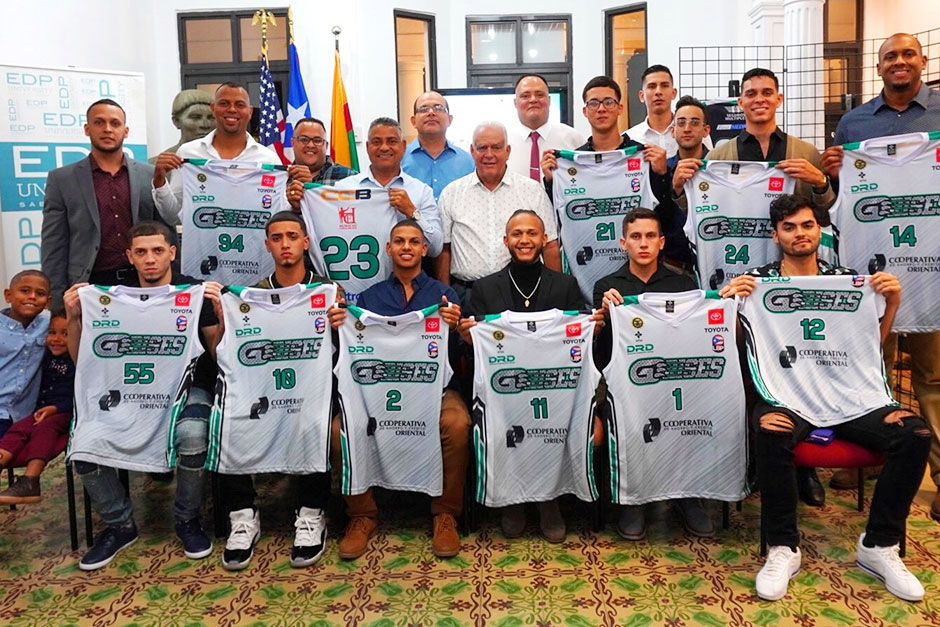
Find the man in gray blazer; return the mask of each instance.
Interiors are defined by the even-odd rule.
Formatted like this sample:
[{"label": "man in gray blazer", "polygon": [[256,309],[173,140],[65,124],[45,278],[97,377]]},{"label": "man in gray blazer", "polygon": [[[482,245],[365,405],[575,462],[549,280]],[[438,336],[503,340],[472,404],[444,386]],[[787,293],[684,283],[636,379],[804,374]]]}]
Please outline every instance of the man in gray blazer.
[{"label": "man in gray blazer", "polygon": [[136,223],[149,220],[160,220],[150,191],[154,166],[125,156],[122,147],[128,131],[124,109],[116,102],[109,99],[95,101],[87,110],[87,122],[83,128],[91,143],[90,157],[49,172],[46,185],[41,236],[41,269],[50,277],[53,307],[62,306],[62,294],[72,284],[83,281],[107,285],[119,284],[135,274],[125,255],[128,231]]}]

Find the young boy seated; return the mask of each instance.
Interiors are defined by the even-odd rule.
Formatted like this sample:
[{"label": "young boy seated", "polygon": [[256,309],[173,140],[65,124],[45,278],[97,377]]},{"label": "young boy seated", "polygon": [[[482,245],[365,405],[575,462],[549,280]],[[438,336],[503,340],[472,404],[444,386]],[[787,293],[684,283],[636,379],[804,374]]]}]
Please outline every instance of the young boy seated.
[{"label": "young boy seated", "polygon": [[46,336],[49,324],[49,314],[43,312],[50,300],[50,284],[46,275],[36,270],[25,270],[14,275],[8,288],[4,289],[4,297],[9,307],[0,311],[0,436],[4,435],[15,420],[32,413],[38,396],[40,381],[39,371],[46,344]]},{"label": "young boy seated", "polygon": [[0,493],[0,504],[12,504],[33,503],[40,501],[39,475],[49,461],[58,456],[64,449],[67,443],[73,405],[73,388],[75,367],[68,353],[67,338],[67,320],[64,310],[52,314],[46,341],[47,351],[42,360],[40,390],[35,412],[15,422],[0,440],[0,467],[26,467],[25,475],[18,477],[14,485]]}]

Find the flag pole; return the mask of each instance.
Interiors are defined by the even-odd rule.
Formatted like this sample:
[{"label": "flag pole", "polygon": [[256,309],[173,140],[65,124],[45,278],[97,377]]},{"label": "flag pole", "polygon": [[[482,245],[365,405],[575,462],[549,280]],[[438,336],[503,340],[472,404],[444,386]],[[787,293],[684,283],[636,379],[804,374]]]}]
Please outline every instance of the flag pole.
[{"label": "flag pole", "polygon": [[293,26],[293,20],[292,7],[289,6],[287,13],[288,39],[289,37],[288,44],[294,43]]},{"label": "flag pole", "polygon": [[272,12],[260,9],[255,12],[252,21],[252,26],[256,26],[260,24],[261,30],[261,54],[266,65],[268,62],[267,28],[269,21],[272,26],[277,26],[275,17]]}]

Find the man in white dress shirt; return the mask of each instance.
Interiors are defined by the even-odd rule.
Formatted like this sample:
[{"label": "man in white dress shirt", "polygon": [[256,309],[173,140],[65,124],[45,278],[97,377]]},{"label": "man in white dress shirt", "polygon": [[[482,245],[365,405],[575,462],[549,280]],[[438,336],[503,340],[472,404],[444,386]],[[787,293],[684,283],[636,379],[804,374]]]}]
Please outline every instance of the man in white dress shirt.
[{"label": "man in white dress shirt", "polygon": [[540,167],[541,155],[548,150],[573,150],[584,143],[584,136],[573,128],[565,124],[549,122],[550,99],[547,81],[541,75],[529,74],[519,78],[515,87],[515,104],[517,111],[519,122],[512,130],[509,136],[509,142],[512,149],[508,163],[509,170],[537,181],[541,181],[542,175]]},{"label": "man in white dress shirt", "polygon": [[543,221],[548,242],[542,252],[544,264],[552,270],[561,271],[561,264],[553,206],[540,183],[506,168],[513,151],[507,143],[507,129],[498,122],[483,122],[474,129],[471,152],[476,165],[475,171],[450,183],[442,192],[439,201],[443,231],[444,247],[437,265],[439,281],[454,285],[462,301],[475,280],[494,273],[503,268],[509,261],[509,252],[503,240],[506,222],[514,212],[521,209],[533,210]]},{"label": "man in white dress shirt", "polygon": [[182,144],[176,153],[166,152],[159,155],[154,163],[153,198],[157,209],[163,219],[169,224],[180,224],[179,213],[181,208],[182,188],[181,177],[170,172],[181,167],[184,159],[224,159],[265,164],[280,165],[282,161],[273,150],[256,142],[247,131],[253,109],[250,104],[247,88],[236,83],[226,82],[218,87],[210,107],[217,124],[216,129],[204,137]]},{"label": "man in white dress shirt", "polygon": [[[665,149],[669,159],[678,153],[678,145],[672,133],[675,119],[672,108],[672,102],[678,97],[670,69],[663,65],[656,64],[649,67],[644,71],[641,78],[642,86],[639,92],[639,99],[646,106],[647,116],[642,122],[628,129],[629,137],[646,145],[653,144]],[[712,149],[710,138],[706,136],[703,143],[708,150]]]}]

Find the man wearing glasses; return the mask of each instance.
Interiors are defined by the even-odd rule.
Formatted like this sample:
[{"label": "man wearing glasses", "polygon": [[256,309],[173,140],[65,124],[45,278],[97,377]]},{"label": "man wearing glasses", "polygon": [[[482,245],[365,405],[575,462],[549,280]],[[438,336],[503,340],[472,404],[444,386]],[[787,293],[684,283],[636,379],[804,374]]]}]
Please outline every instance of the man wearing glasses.
[{"label": "man wearing glasses", "polygon": [[301,199],[303,195],[303,183],[313,182],[329,185],[358,172],[342,165],[334,163],[329,155],[329,143],[326,137],[325,125],[319,119],[307,117],[300,120],[294,127],[293,145],[294,149],[294,162],[287,168],[290,180],[287,190],[288,201],[295,212],[299,212]]},{"label": "man wearing glasses", "polygon": [[[619,117],[623,109],[620,86],[609,76],[597,76],[589,81],[583,89],[582,96],[584,102],[583,113],[591,127],[592,133],[585,143],[575,149],[579,151],[606,151],[622,149],[634,146],[643,151],[645,159],[650,162],[651,171],[650,182],[653,192],[660,201],[668,197],[668,186],[666,158],[666,150],[654,144],[645,145],[632,139],[626,132],[621,134],[619,127]],[[547,151],[542,155],[541,166],[547,192],[551,198],[552,171],[557,168],[557,161],[553,151]]]},{"label": "man wearing glasses", "polygon": [[416,138],[406,146],[405,154],[401,164],[402,170],[431,187],[436,201],[448,183],[474,171],[474,162],[469,153],[447,141],[446,132],[453,120],[453,116],[449,114],[448,104],[442,95],[433,91],[422,93],[415,101],[411,121],[418,134]]}]

